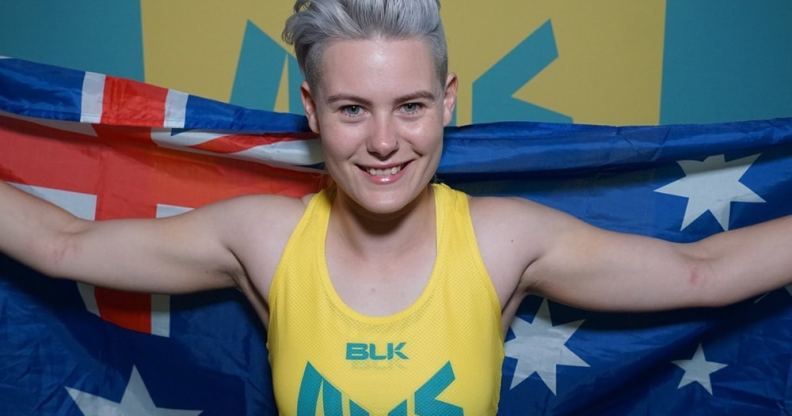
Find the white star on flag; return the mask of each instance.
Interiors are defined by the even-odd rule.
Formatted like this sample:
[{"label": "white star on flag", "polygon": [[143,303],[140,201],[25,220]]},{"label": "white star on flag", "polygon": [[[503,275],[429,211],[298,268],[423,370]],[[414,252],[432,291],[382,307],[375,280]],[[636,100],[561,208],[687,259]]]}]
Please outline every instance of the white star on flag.
[{"label": "white star on flag", "polygon": [[739,180],[760,155],[756,154],[751,156],[726,162],[724,154],[707,157],[704,161],[688,160],[676,161],[685,173],[684,177],[655,190],[656,192],[688,198],[686,209],[682,225],[680,229],[683,230],[707,211],[711,212],[721,226],[723,230],[728,230],[729,226],[731,202],[742,202],[761,203],[766,201],[742,183]]},{"label": "white star on flag", "polygon": [[115,402],[77,389],[66,387],[69,394],[85,416],[197,416],[203,411],[158,408],[154,403],[137,370],[133,365],[131,376],[120,403]]},{"label": "white star on flag", "polygon": [[711,361],[707,361],[704,353],[702,344],[699,344],[697,350],[692,358],[688,360],[677,360],[672,363],[683,369],[684,373],[677,389],[694,382],[698,383],[711,395],[713,395],[710,377],[711,373],[715,372],[727,366],[726,364],[719,363]]},{"label": "white star on flag", "polygon": [[544,299],[532,322],[528,322],[517,316],[510,325],[515,337],[505,343],[505,356],[517,359],[517,365],[515,369],[510,388],[512,389],[536,372],[552,393],[556,394],[557,365],[588,367],[590,366],[564,345],[585,320],[580,320],[553,327],[549,310],[548,301]]}]

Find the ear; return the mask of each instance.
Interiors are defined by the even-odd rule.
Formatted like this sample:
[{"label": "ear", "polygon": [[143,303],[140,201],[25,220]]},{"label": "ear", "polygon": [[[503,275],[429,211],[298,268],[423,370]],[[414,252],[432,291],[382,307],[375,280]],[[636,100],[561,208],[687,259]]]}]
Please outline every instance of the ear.
[{"label": "ear", "polygon": [[314,99],[310,87],[306,81],[303,81],[301,85],[301,98],[310,129],[316,134],[320,134],[318,121],[316,111],[316,107]]},{"label": "ear", "polygon": [[445,127],[451,122],[456,102],[458,85],[458,79],[455,73],[449,73],[444,88],[443,111],[443,123]]}]

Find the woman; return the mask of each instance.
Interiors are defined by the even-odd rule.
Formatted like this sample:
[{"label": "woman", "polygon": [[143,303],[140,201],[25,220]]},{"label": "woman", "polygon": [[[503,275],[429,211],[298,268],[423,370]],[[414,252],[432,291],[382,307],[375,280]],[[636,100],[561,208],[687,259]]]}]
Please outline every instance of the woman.
[{"label": "woman", "polygon": [[457,77],[447,73],[446,46],[436,0],[298,1],[284,36],[293,43],[306,79],[301,91],[310,127],[320,135],[332,187],[301,200],[271,196],[249,196],[226,201],[166,219],[86,222],[9,187],[0,185],[0,250],[48,274],[126,290],[177,293],[235,286],[244,292],[267,326],[276,398],[280,414],[315,414],[318,406],[324,414],[495,414],[497,407],[504,332],[525,294],[538,293],[578,307],[621,311],[723,305],[788,283],[792,277],[792,260],[787,256],[792,220],[787,218],[684,245],[597,230],[562,213],[525,201],[496,198],[472,198],[441,185],[430,185],[441,154],[443,127],[450,121],[456,99]]}]

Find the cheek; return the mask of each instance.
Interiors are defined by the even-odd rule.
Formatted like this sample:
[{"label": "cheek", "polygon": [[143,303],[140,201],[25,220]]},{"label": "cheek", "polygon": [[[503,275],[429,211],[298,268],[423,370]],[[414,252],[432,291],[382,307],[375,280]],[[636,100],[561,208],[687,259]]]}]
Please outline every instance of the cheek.
[{"label": "cheek", "polygon": [[321,142],[326,161],[326,163],[331,163],[342,160],[346,160],[356,152],[359,146],[360,141],[354,129],[334,128],[325,128],[321,138]]},{"label": "cheek", "polygon": [[422,153],[433,152],[442,146],[442,140],[443,130],[441,125],[434,123],[416,123],[404,126],[402,135],[410,141],[414,149]]}]

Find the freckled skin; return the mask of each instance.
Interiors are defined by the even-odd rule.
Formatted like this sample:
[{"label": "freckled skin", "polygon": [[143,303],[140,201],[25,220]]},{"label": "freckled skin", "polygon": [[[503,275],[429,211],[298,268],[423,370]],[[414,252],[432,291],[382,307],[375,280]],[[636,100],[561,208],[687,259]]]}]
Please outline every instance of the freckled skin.
[{"label": "freckled skin", "polygon": [[691,267],[690,272],[688,280],[689,284],[693,287],[697,286],[701,281],[702,276],[701,275],[699,270],[698,267]]},{"label": "freckled skin", "polygon": [[54,242],[49,245],[49,253],[52,264],[56,266],[61,263],[69,256],[79,256],[81,249],[79,243],[68,237],[63,237],[61,240],[62,244],[57,244]]}]

